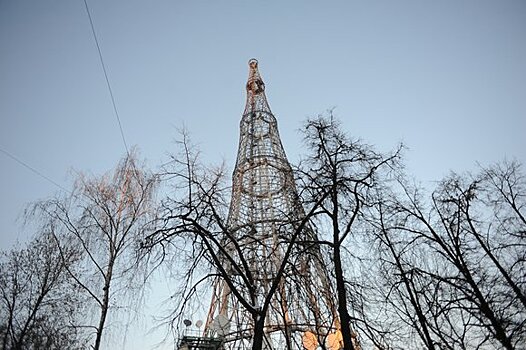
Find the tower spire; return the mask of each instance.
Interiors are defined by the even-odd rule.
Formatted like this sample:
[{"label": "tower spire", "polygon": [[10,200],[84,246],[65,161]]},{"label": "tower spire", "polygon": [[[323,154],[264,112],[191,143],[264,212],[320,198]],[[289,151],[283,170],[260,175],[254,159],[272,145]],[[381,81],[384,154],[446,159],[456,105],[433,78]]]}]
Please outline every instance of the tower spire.
[{"label": "tower spire", "polygon": [[[262,305],[284,260],[287,249],[292,246],[292,258],[286,262],[285,272],[273,297],[265,321],[265,349],[273,350],[306,348],[313,350],[338,328],[338,318],[324,260],[318,246],[312,244],[317,238],[308,227],[302,230],[297,242],[291,243],[291,237],[305,216],[295,185],[292,169],[286,157],[279,135],[277,121],[271,111],[265,95],[265,86],[258,69],[258,61],[252,58],[249,62],[249,77],[246,85],[247,97],[245,109],[240,122],[240,135],[237,159],[232,179],[232,194],[227,223],[230,236],[225,238],[225,249],[235,244],[236,250],[232,255],[241,260],[251,281],[250,291],[240,291],[250,295],[255,306]],[[234,296],[226,282],[218,278],[214,289],[205,331],[206,337],[222,337],[225,349],[249,349],[255,321]],[[232,279],[242,278],[233,273]],[[235,243],[227,241],[234,237]]]},{"label": "tower spire", "polygon": [[258,63],[257,59],[253,58],[248,61],[249,67],[249,76],[246,87],[248,93],[252,95],[259,94],[264,92],[265,86],[263,81],[259,73],[258,67]]},{"label": "tower spire", "polygon": [[248,80],[246,85],[247,95],[247,100],[244,113],[245,114],[259,110],[260,111],[264,110],[270,112],[270,108],[267,101],[265,94],[265,85],[260,75],[258,68],[258,61],[253,58],[248,61],[249,69],[249,75]]}]

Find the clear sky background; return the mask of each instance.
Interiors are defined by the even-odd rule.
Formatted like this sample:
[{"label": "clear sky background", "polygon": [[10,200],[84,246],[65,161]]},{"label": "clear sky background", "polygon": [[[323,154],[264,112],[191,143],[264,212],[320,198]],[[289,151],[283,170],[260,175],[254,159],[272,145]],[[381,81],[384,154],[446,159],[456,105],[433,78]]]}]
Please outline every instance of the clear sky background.
[{"label": "clear sky background", "polygon": [[[238,139],[238,125],[244,106],[248,58],[257,57],[271,108],[278,119],[282,140],[290,160],[296,160],[301,152],[301,140],[297,131],[304,119],[333,108],[347,131],[386,152],[402,141],[407,145],[406,160],[408,171],[428,187],[452,170],[463,172],[507,158],[526,161],[526,2],[502,0],[388,1],[263,1],[88,0],[127,142],[137,146],[152,168],[158,167],[172,150],[177,128],[184,124],[203,151],[207,161],[234,166]],[[125,152],[88,19],[82,0],[0,0],[0,147],[67,189],[72,185],[71,170],[100,174],[114,167]],[[21,230],[17,218],[27,203],[53,195],[61,190],[0,152],[0,249],[7,249],[32,234]],[[136,349],[148,347],[156,338],[139,336]]]}]

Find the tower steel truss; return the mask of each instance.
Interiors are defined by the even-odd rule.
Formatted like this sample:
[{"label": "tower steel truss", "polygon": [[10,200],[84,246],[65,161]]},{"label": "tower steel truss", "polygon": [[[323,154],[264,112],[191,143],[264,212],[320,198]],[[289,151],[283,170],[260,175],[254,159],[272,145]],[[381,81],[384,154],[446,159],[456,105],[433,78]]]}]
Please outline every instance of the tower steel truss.
[{"label": "tower steel truss", "polygon": [[[276,118],[271,111],[265,95],[265,85],[259,73],[257,60],[249,60],[249,77],[246,85],[247,95],[246,105],[240,124],[240,139],[236,165],[233,174],[232,195],[227,225],[243,253],[243,258],[251,273],[257,293],[257,304],[261,305],[282,262],[292,234],[305,216],[295,185],[291,167],[287,159],[279,136]],[[306,226],[292,247],[292,254],[286,266],[285,273],[273,298],[266,319],[264,349],[316,349],[320,343],[329,349],[338,349],[341,338],[338,334],[339,324],[334,302],[334,298],[325,263],[318,245],[313,244],[316,240],[314,233]],[[225,282],[218,278],[214,288],[208,318],[206,322],[204,336],[222,338],[224,349],[250,349],[254,325],[252,317],[239,302]]]}]

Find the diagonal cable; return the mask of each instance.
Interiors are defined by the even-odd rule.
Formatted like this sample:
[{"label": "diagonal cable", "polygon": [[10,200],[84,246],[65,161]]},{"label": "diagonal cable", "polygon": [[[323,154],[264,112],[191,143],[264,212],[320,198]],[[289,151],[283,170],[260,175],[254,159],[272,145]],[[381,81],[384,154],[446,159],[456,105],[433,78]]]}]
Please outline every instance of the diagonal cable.
[{"label": "diagonal cable", "polygon": [[1,148],[0,147],[0,152],[4,153],[6,155],[10,158],[24,167],[28,169],[40,177],[51,183],[59,188],[63,190],[67,193],[71,193],[72,192],[66,189],[62,186],[36,169],[20,159],[9,152]]},{"label": "diagonal cable", "polygon": [[115,100],[111,86],[108,76],[102,53],[96,33],[90,11],[88,5],[87,0],[83,0],[84,2],[86,11],[88,16],[94,39],[98,52],[101,64],[107,85],[108,89],[111,99],[114,111],[118,124],[123,143],[125,147],[127,155],[129,151],[127,144],[124,134],[121,122],[118,111],[116,105]]}]

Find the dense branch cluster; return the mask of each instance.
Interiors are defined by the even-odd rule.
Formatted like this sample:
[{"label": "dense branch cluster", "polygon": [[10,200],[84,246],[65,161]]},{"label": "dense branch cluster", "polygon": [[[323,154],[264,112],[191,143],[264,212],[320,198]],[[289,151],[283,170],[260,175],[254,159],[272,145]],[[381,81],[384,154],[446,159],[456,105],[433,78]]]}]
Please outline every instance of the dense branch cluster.
[{"label": "dense branch cluster", "polygon": [[[274,349],[524,349],[526,339],[526,180],[520,164],[506,161],[471,173],[452,173],[430,190],[413,184],[402,168],[402,147],[385,154],[345,133],[331,115],[307,120],[304,130],[305,152],[299,164],[293,169],[303,216],[290,218],[284,215],[276,232],[276,245],[265,249],[280,249],[280,261],[273,261],[272,271],[256,271],[253,267],[258,242],[249,242],[251,227],[231,229],[227,220],[231,191],[224,167],[205,167],[185,134],[169,165],[158,177],[138,166],[136,158],[127,156],[112,175],[99,178],[79,177],[72,195],[37,203],[29,216],[39,231],[35,239],[0,256],[0,349],[53,349],[100,348],[111,315],[117,315],[128,292],[140,291],[153,266],[167,268],[177,288],[166,320],[176,329],[183,329],[182,320],[207,311],[212,294],[219,286],[230,291],[250,320],[251,329],[236,329],[235,320],[222,328],[211,325],[218,320],[207,319],[205,328],[215,330],[208,335],[226,339],[229,333],[241,335],[252,350],[265,349],[269,310],[282,313],[285,320],[290,311],[275,308],[292,302],[274,303],[282,288],[297,286],[296,297],[304,300],[306,314],[312,315],[321,330],[318,335],[301,326],[280,330],[285,334],[302,331],[304,342],[286,341]],[[312,254],[312,260],[334,294],[327,310],[311,308],[316,298],[306,280],[305,254]],[[167,186],[166,196],[158,202],[154,193],[159,176]],[[325,316],[336,310],[331,320]]]},{"label": "dense branch cluster", "polygon": [[467,174],[463,175],[453,174],[442,180],[426,202],[421,190],[402,181],[397,182],[397,192],[383,192],[370,219],[372,226],[370,231],[378,248],[376,254],[380,280],[384,286],[386,304],[382,316],[387,320],[397,319],[405,325],[394,338],[412,337],[429,349],[486,348],[498,348],[513,349],[520,348],[526,341],[525,266],[526,222],[523,215],[526,196],[524,178],[518,163],[505,163],[484,169],[477,175]]},{"label": "dense branch cluster", "polygon": [[[505,163],[482,169],[476,174],[450,175],[428,196],[423,188],[411,185],[401,166],[401,147],[390,154],[378,153],[362,142],[350,139],[331,116],[306,121],[305,141],[308,152],[295,170],[302,203],[309,210],[305,227],[316,232],[317,241],[300,240],[294,230],[288,234],[297,246],[316,245],[328,259],[324,263],[336,293],[335,297],[342,334],[342,347],[346,349],[372,348],[385,349],[425,348],[430,349],[502,348],[517,349],[525,341],[524,269],[526,225],[524,219],[525,183],[519,164]],[[186,171],[175,171],[170,175],[182,176],[188,181],[185,195],[167,205],[166,228],[154,235],[160,242],[191,241],[193,256],[204,258],[208,268],[198,269],[196,263],[186,270],[186,293],[173,319],[177,324],[189,311],[188,304],[197,293],[196,282],[227,283],[248,313],[254,314],[254,325],[266,316],[265,304],[256,303],[257,295],[249,267],[243,264],[250,254],[235,244],[236,240],[225,224],[229,189],[225,184],[224,171],[205,170],[186,148],[185,157],[176,157]],[[301,279],[271,274],[270,279],[276,287],[281,283],[301,283]],[[285,257],[283,264],[294,264],[294,255]],[[318,346],[325,348],[324,339],[318,339]],[[209,273],[195,276],[196,271]]]},{"label": "dense branch cluster", "polygon": [[141,273],[146,273],[144,261],[138,258],[139,247],[155,218],[154,193],[156,178],[137,165],[136,157],[133,153],[126,156],[113,173],[97,178],[80,175],[71,194],[50,199],[34,204],[28,214],[28,220],[35,223],[39,231],[35,239],[22,249],[15,249],[3,256],[0,266],[0,293],[1,297],[0,320],[0,332],[2,349],[70,349],[90,347],[96,350],[102,348],[102,338],[110,316],[116,321],[118,310],[131,306],[124,297],[140,291],[143,285]]}]

